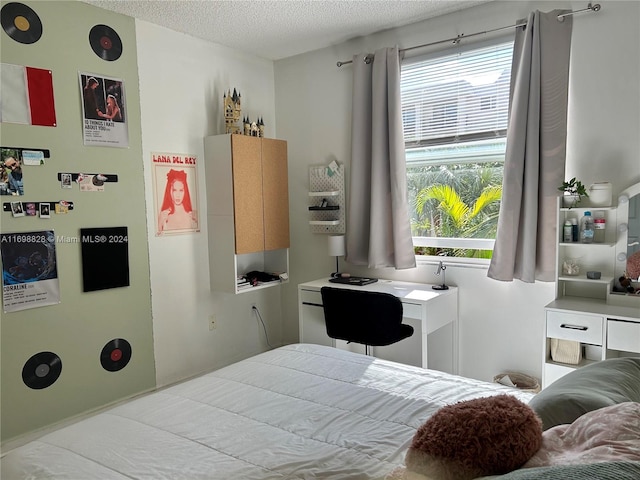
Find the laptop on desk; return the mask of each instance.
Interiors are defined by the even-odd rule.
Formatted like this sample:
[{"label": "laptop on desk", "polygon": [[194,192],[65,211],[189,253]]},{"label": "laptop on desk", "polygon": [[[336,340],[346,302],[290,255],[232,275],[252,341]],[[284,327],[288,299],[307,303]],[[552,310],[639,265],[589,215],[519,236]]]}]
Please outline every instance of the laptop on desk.
[{"label": "laptop on desk", "polygon": [[333,278],[329,278],[329,282],[341,284],[353,285],[360,286],[371,284],[377,282],[378,280],[377,278],[361,277],[355,277],[354,276],[350,277],[342,278],[344,277]]}]

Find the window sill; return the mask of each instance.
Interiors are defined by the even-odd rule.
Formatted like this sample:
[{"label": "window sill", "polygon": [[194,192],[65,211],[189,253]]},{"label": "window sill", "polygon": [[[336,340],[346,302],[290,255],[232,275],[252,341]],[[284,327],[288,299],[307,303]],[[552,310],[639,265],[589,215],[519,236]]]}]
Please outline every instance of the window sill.
[{"label": "window sill", "polygon": [[490,260],[486,259],[464,258],[460,257],[438,256],[434,256],[416,255],[416,266],[423,266],[438,265],[441,260],[445,266],[451,266],[465,268],[469,268],[488,269],[490,264]]}]

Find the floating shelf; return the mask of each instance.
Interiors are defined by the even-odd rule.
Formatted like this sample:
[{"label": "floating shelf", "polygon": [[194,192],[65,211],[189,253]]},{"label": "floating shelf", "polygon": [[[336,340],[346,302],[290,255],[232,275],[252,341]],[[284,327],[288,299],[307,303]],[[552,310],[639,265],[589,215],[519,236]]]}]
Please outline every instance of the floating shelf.
[{"label": "floating shelf", "polygon": [[309,194],[310,197],[315,197],[332,196],[336,196],[340,195],[341,191],[310,191]]},{"label": "floating shelf", "polygon": [[308,222],[310,223],[308,224],[312,225],[333,226],[340,225],[340,221],[338,220],[328,220],[324,221],[318,220],[312,220]]}]

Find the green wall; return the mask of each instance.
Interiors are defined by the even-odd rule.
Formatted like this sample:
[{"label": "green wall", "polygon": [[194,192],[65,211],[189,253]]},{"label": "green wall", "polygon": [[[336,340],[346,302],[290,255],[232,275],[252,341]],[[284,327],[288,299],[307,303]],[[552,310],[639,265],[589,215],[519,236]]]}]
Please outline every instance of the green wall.
[{"label": "green wall", "polygon": [[[74,202],[74,210],[65,215],[52,214],[50,219],[35,217],[12,218],[10,213],[0,212],[2,233],[35,231],[53,229],[57,237],[80,238],[79,228],[128,226],[130,286],[87,293],[82,293],[81,244],[57,242],[57,254],[61,301],[58,305],[2,314],[0,325],[1,343],[1,431],[3,442],[22,434],[152,388],[155,384],[148,245],[145,208],[138,79],[134,19],[74,1],[24,1],[38,14],[43,26],[43,36],[34,44],[23,44],[12,40],[4,31],[0,31],[0,56],[2,62],[52,70],[57,121],[57,128],[0,123],[0,145],[50,150],[51,156],[44,166],[25,167],[25,194],[22,201],[54,201],[65,199]],[[115,148],[84,146],[82,134],[82,110],[78,71],[124,80],[129,139],[129,148]],[[38,390],[28,388],[22,381],[22,367],[32,355],[44,351],[55,352],[62,360],[62,374],[50,387]],[[119,34],[123,45],[122,55],[116,61],[105,61],[94,53],[89,44],[89,31],[96,24],[107,24]],[[62,190],[57,179],[58,172],[118,174],[118,183],[107,183],[104,192],[80,192],[76,184],[72,190]],[[125,338],[132,346],[131,362],[118,372],[108,372],[100,365],[100,353],[104,345],[114,338]],[[1,196],[2,203],[16,198]],[[111,268],[107,257],[103,268]]]}]

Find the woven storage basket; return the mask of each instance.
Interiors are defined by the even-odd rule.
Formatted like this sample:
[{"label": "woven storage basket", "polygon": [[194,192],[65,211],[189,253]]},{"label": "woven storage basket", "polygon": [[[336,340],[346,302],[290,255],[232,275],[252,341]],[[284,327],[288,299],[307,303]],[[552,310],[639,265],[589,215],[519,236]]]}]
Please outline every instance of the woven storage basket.
[{"label": "woven storage basket", "polygon": [[541,390],[539,382],[536,378],[522,373],[512,372],[508,372],[495,375],[493,381],[496,383],[500,383],[499,380],[508,375],[511,380],[515,385],[518,389],[535,393],[537,393]]},{"label": "woven storage basket", "polygon": [[576,365],[582,360],[582,347],[580,342],[553,338],[550,338],[550,352],[552,360],[557,362]]}]

